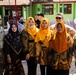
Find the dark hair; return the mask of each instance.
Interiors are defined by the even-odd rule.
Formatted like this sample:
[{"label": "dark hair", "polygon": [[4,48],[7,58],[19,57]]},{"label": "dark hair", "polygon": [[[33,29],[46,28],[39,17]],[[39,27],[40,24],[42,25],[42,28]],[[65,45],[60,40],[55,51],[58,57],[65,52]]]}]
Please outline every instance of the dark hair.
[{"label": "dark hair", "polygon": [[40,13],[40,16],[44,17],[44,14],[42,13]]},{"label": "dark hair", "polygon": [[9,20],[12,19],[14,19],[10,16],[9,15]]},{"label": "dark hair", "polygon": [[40,14],[38,13],[34,15],[40,16]]}]

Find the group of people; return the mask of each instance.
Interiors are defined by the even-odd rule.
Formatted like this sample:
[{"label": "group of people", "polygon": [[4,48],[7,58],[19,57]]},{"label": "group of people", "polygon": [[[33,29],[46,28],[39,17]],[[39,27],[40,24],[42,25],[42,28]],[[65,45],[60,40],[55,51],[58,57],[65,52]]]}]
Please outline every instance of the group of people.
[{"label": "group of people", "polygon": [[[4,36],[3,41],[3,52],[5,61],[4,70],[5,70],[4,75],[25,75],[23,67],[21,62],[22,60],[26,60],[27,61],[28,71],[28,75],[36,75],[36,72],[37,64],[40,64],[40,67],[41,75],[60,75],[58,74],[65,75],[69,75],[69,70],[71,65],[73,54],[76,55],[75,52],[76,54],[76,35],[75,37],[76,31],[74,29],[67,25],[63,22],[63,17],[62,13],[57,13],[56,16],[56,21],[55,25],[51,25],[50,27],[50,23],[48,19],[43,16],[43,18],[42,19],[38,21],[38,20],[35,21],[33,17],[28,17],[26,21],[26,24],[24,28],[21,33],[18,31],[18,27],[17,23],[11,23],[10,26],[8,33]],[[38,27],[37,22],[39,22],[39,26]],[[39,15],[38,13],[36,16]],[[46,73],[45,71],[46,69]]]}]

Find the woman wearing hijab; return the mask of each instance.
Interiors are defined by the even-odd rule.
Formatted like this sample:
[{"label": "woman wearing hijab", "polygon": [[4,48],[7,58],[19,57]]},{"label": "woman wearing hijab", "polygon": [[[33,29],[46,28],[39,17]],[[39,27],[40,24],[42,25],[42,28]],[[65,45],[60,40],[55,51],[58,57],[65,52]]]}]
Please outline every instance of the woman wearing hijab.
[{"label": "woman wearing hijab", "polygon": [[58,23],[56,25],[55,34],[54,38],[55,36],[54,40],[50,41],[49,48],[50,48],[49,51],[48,55],[49,59],[49,63],[50,67],[46,69],[50,70],[49,71],[49,75],[60,75],[58,74],[63,75],[69,75],[69,69],[72,61],[72,57],[73,53],[72,55],[73,51],[72,53],[73,40],[69,34],[67,34],[65,26],[63,22]]},{"label": "woman wearing hijab", "polygon": [[47,65],[47,56],[48,50],[49,42],[52,37],[52,31],[50,30],[50,26],[49,22],[47,18],[43,18],[41,21],[40,26],[40,28],[37,34],[35,39],[36,45],[36,59],[40,65],[41,73],[41,75],[46,75],[45,72],[45,68]]},{"label": "woman wearing hijab", "polygon": [[38,30],[35,25],[35,22],[33,17],[28,17],[28,19],[27,19],[25,27],[21,34],[21,38],[23,46],[23,53],[24,59],[28,60],[27,61],[28,69],[28,75],[36,75],[36,64],[37,66],[36,61],[36,48],[34,40],[36,35],[38,31]]},{"label": "woman wearing hijab", "polygon": [[4,62],[6,62],[5,67],[5,75],[24,75],[24,71],[21,63],[20,57],[22,49],[22,44],[20,38],[20,33],[18,32],[18,28],[16,24],[17,23],[12,23],[9,30],[8,34],[4,37],[4,43],[3,50],[5,57],[6,61]]}]

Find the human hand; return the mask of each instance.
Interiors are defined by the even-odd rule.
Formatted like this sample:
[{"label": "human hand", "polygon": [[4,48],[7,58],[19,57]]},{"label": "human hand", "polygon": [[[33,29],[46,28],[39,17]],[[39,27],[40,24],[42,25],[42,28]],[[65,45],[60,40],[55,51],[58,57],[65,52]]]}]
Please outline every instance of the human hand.
[{"label": "human hand", "polygon": [[11,63],[11,57],[9,56],[7,56],[7,62],[10,63]]},{"label": "human hand", "polygon": [[25,58],[27,60],[31,59],[30,58],[30,54],[27,54]]}]

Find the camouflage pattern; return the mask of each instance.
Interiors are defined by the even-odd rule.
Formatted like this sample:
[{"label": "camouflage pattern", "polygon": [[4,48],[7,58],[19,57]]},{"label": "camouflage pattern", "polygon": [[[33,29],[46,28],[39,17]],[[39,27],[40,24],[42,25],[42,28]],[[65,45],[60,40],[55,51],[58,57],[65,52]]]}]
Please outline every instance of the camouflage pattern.
[{"label": "camouflage pattern", "polygon": [[3,45],[3,41],[4,33],[4,29],[1,25],[0,27],[0,75],[2,75],[3,71],[4,61],[4,56],[2,51]]},{"label": "camouflage pattern", "polygon": [[76,66],[76,33],[74,36],[74,52],[75,64],[75,68]]}]

